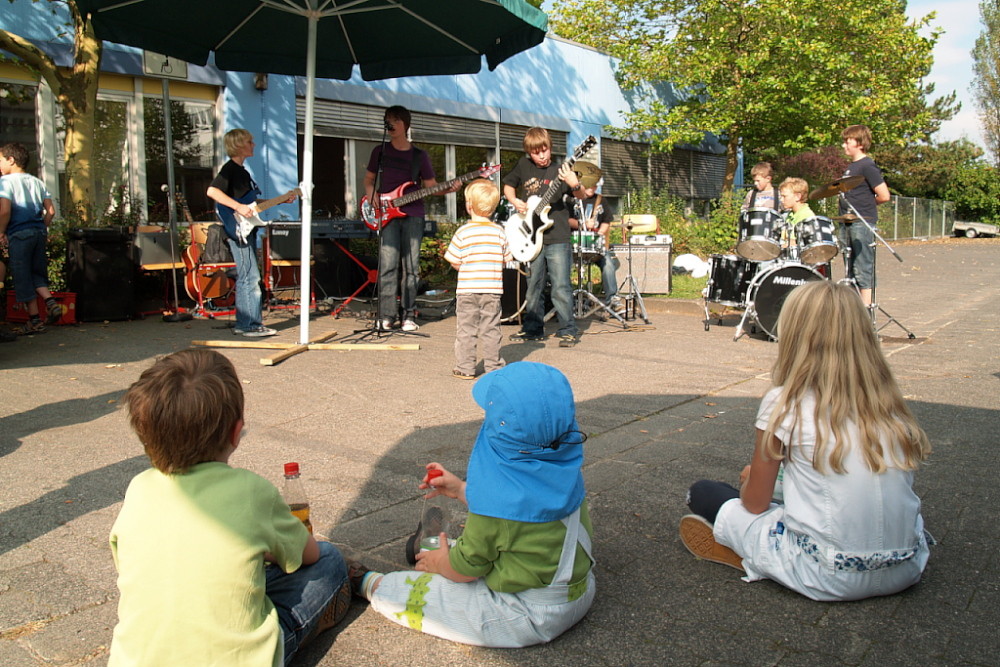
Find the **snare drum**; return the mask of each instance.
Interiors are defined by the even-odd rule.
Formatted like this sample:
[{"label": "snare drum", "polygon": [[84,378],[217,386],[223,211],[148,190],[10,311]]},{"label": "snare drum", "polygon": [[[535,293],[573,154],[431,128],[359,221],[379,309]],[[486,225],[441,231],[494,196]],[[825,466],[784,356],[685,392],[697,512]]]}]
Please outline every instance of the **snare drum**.
[{"label": "snare drum", "polygon": [[802,221],[796,227],[797,244],[799,249],[799,259],[805,263],[814,265],[828,262],[836,256],[839,248],[832,220],[821,216],[816,216]]},{"label": "snare drum", "polygon": [[757,261],[765,261],[777,258],[781,252],[780,231],[784,224],[782,218],[778,212],[771,208],[752,208],[741,213],[739,221],[739,237],[736,249],[737,254],[746,259]]},{"label": "snare drum", "polygon": [[728,306],[735,307],[743,307],[751,281],[759,269],[759,265],[732,255],[721,255],[715,254],[709,256],[709,280],[707,284],[707,293],[706,300]]},{"label": "snare drum", "polygon": [[581,255],[585,258],[590,259],[595,259],[606,254],[603,237],[598,234],[594,231],[573,231],[572,236],[573,242],[572,249],[573,255]]}]

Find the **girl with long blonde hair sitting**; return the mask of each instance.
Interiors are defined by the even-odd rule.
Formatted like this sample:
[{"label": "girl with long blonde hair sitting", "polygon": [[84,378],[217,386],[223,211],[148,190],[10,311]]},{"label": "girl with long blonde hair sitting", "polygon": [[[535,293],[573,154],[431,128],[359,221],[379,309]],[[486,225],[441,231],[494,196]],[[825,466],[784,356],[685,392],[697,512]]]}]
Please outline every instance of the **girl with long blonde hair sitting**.
[{"label": "girl with long blonde hair sitting", "polygon": [[[722,482],[700,481],[691,487],[687,501],[693,513],[682,518],[679,533],[687,549],[699,557],[746,571],[745,581],[771,579],[812,599],[823,601],[852,600],[895,593],[917,583],[930,555],[917,495],[912,488],[915,469],[931,454],[928,439],[909,410],[883,354],[864,305],[852,287],[816,280],[793,290],[784,304],[778,322],[778,357],[772,372],[773,386],[763,398],[756,419],[756,442],[751,463],[742,473],[740,490]],[[783,471],[783,504],[772,502],[780,467]]]}]

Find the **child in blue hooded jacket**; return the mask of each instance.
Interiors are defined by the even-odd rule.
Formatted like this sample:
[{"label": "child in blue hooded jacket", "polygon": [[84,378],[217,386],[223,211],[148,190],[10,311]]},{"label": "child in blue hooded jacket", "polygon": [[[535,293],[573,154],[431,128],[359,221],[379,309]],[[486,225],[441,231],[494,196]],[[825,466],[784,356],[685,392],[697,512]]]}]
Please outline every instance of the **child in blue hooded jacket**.
[{"label": "child in blue hooded jacket", "polygon": [[372,608],[396,623],[453,641],[488,647],[521,647],[550,641],[577,623],[587,613],[596,592],[591,545],[592,532],[581,470],[585,436],[577,426],[572,388],[564,374],[549,365],[519,361],[482,376],[473,387],[473,397],[486,413],[469,461],[466,483],[434,462],[425,467],[444,471],[430,486],[426,476],[420,488],[430,488],[427,498],[443,495],[466,502],[469,511],[464,531],[450,550],[444,538],[440,549],[417,554],[416,570],[355,576],[356,592],[371,601]]}]

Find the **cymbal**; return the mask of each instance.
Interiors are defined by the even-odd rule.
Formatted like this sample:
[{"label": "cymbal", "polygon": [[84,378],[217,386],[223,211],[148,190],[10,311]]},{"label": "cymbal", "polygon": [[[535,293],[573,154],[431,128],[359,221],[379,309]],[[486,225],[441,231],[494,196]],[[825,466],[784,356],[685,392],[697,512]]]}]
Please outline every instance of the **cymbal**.
[{"label": "cymbal", "polygon": [[855,175],[836,180],[827,185],[814,189],[809,195],[809,200],[815,200],[827,198],[833,196],[849,191],[864,181],[864,175]]},{"label": "cymbal", "polygon": [[591,162],[583,161],[578,161],[574,163],[573,169],[584,188],[594,188],[600,180],[602,175],[601,169]]}]

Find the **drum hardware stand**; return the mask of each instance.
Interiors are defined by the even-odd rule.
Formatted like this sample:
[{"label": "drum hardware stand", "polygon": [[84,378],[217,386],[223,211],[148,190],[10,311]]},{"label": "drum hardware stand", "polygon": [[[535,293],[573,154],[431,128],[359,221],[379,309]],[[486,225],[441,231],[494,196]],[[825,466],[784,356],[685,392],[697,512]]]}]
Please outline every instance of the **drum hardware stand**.
[{"label": "drum hardware stand", "polygon": [[[625,301],[626,306],[625,319],[635,319],[637,315],[637,308],[645,324],[651,324],[636,280],[633,274],[632,265],[632,247],[631,240],[629,237],[627,245],[627,256],[628,272],[626,277],[619,287],[619,293]],[[633,224],[630,222],[624,226],[628,231],[632,230]],[[629,289],[623,294],[622,288],[627,285]],[[631,309],[631,317],[628,315]]]},{"label": "drum hardware stand", "polygon": [[[894,323],[906,332],[908,339],[914,340],[916,336],[907,328],[877,303],[877,282],[876,278],[877,266],[877,254],[879,241],[883,244],[899,262],[903,262],[902,258],[888,243],[873,224],[869,223],[857,210],[846,197],[846,191],[840,191],[839,198],[846,203],[848,207],[856,217],[852,224],[862,223],[872,232],[874,239],[870,245],[873,250],[873,285],[871,289],[871,304],[866,306],[869,311],[872,324],[877,334],[890,324]],[[853,266],[854,258],[850,256],[850,248],[848,248],[845,257],[845,267],[848,278],[853,275]],[[879,311],[889,319],[881,326],[877,326],[877,315]],[[852,282],[857,286],[852,277]]]},{"label": "drum hardware stand", "polygon": [[[577,235],[577,242],[581,250],[576,261],[578,287],[572,293],[574,312],[575,318],[582,318],[590,316],[599,310],[603,310],[607,314],[620,322],[624,328],[629,328],[624,318],[595,296],[590,290],[585,287],[584,275],[584,266],[589,263],[584,259],[582,229],[578,224]],[[602,278],[604,269],[602,268]],[[587,305],[588,300],[591,305]]]}]

